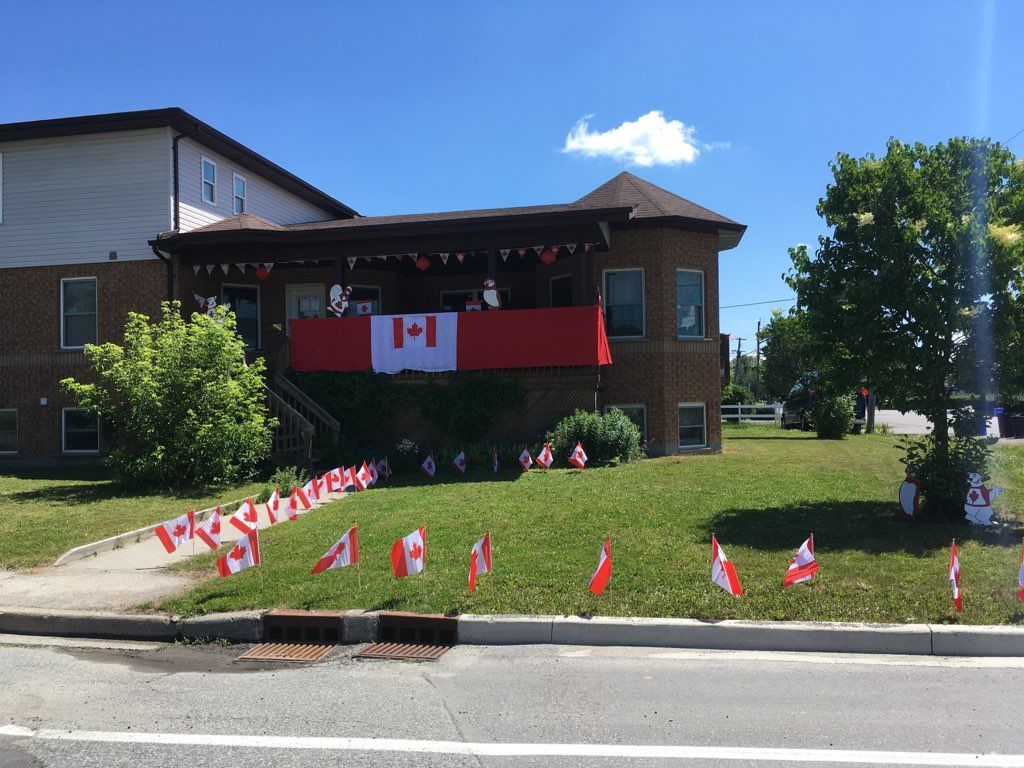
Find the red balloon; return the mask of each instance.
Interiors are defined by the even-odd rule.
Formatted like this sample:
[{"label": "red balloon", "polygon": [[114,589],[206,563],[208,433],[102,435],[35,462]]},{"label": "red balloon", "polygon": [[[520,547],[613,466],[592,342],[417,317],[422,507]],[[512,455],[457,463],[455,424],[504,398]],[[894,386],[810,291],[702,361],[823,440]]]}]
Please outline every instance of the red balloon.
[{"label": "red balloon", "polygon": [[261,280],[265,280],[269,276],[269,272],[263,264],[260,264],[258,268],[255,273],[256,277]]},{"label": "red balloon", "polygon": [[417,268],[422,271],[426,271],[430,266],[430,260],[425,256],[421,256],[417,258],[415,263]]},{"label": "red balloon", "polygon": [[541,253],[539,258],[542,263],[547,264],[551,264],[555,262],[557,256],[554,250],[550,248],[548,248]]}]

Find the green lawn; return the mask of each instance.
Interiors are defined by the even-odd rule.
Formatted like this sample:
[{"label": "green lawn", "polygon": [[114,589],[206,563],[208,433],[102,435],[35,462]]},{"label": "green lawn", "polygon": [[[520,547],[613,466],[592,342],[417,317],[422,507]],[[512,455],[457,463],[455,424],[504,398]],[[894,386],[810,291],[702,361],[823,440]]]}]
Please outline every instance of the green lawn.
[{"label": "green lawn", "polygon": [[[1015,595],[1022,529],[1020,521],[997,530],[977,530],[965,525],[904,522],[895,499],[903,473],[895,438],[876,434],[830,443],[768,427],[728,428],[723,453],[654,459],[614,468],[500,473],[496,478],[484,469],[458,480],[443,472],[445,483],[412,477],[343,500],[262,534],[263,566],[226,579],[212,579],[161,607],[185,614],[256,607],[403,609],[434,612],[582,614],[902,622],[954,621],[946,578],[949,542],[954,535],[961,542],[962,582],[967,607],[959,620],[971,623],[1019,622],[1024,616]],[[398,581],[390,573],[388,554],[393,541],[422,524],[428,525],[426,572]],[[307,572],[328,547],[353,523],[360,524],[361,572],[352,567],[310,576]],[[814,583],[781,591],[781,581],[794,549],[813,530],[821,572]],[[737,569],[747,597],[734,600],[709,582],[709,538],[714,531]],[[1008,490],[996,505],[1015,505],[1024,491],[1024,448],[1005,448],[996,456],[996,481]],[[469,548],[488,529],[492,532],[494,574],[480,578],[475,595],[466,590]],[[614,573],[608,591],[598,599],[586,590],[605,534],[613,536]],[[185,562],[184,567],[214,573],[213,554]]]},{"label": "green lawn", "polygon": [[111,481],[107,470],[97,467],[79,468],[0,470],[0,567],[26,568],[48,564],[72,547],[155,523],[179,515],[191,508],[201,509],[256,493],[260,487],[255,485],[222,488],[196,495],[136,494],[124,491]]}]

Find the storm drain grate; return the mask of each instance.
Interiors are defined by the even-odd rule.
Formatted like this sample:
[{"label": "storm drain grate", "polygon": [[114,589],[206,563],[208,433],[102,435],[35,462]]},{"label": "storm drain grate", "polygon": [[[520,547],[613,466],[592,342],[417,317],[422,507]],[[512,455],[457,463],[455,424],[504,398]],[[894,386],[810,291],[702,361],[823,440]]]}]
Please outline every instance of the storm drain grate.
[{"label": "storm drain grate", "polygon": [[353,658],[374,659],[436,661],[448,650],[450,646],[427,645],[387,642],[383,643],[374,643],[366,647],[356,654]]},{"label": "storm drain grate", "polygon": [[238,658],[239,661],[276,661],[299,662],[316,662],[324,658],[338,646],[330,645],[319,645],[292,643],[264,643],[254,647]]}]

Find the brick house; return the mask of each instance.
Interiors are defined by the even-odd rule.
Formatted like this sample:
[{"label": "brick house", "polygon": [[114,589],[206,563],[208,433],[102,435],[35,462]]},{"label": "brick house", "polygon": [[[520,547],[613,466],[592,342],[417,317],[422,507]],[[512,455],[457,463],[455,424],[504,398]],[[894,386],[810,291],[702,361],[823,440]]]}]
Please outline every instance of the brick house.
[{"label": "brick house", "polygon": [[[178,108],[0,125],[0,458],[47,460],[96,455],[105,448],[97,422],[67,401],[57,384],[62,377],[87,375],[83,345],[118,339],[129,310],[154,315],[169,296],[192,309],[194,293],[231,304],[250,351],[269,360],[268,400],[279,419],[278,450],[309,444],[312,433],[342,428],[287,377],[296,353],[290,336],[313,327],[344,340],[367,318],[347,317],[326,321],[331,285],[351,286],[350,315],[358,302],[376,316],[459,312],[459,329],[484,322],[503,331],[542,321],[553,331],[537,335],[536,359],[502,357],[503,349],[492,350],[486,370],[521,381],[527,397],[523,411],[501,416],[490,439],[534,439],[571,409],[621,407],[640,425],[652,455],[720,446],[720,392],[722,369],[718,321],[718,252],[737,246],[746,227],[625,172],[569,204],[367,218]],[[399,413],[381,436],[413,435],[434,439],[416,413]],[[483,279],[494,279],[503,312],[460,313],[483,305]],[[446,380],[451,373],[409,370],[394,374],[399,381]],[[587,353],[589,341],[606,331],[611,365]]]}]

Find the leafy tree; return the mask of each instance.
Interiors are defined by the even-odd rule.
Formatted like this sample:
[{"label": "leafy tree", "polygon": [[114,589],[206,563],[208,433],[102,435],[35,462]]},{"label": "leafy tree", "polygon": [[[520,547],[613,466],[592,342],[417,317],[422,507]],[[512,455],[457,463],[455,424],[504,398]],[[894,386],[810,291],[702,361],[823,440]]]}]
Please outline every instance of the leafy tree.
[{"label": "leafy tree", "polygon": [[68,377],[60,383],[80,405],[99,417],[116,438],[116,447],[107,459],[123,480],[160,487],[182,486],[247,479],[269,457],[272,425],[265,407],[262,358],[246,365],[243,341],[236,332],[235,315],[225,307],[217,307],[215,318],[195,313],[188,322],[181,315],[179,302],[162,304],[162,319],[152,324],[146,315],[129,313],[122,344],[87,345],[85,353],[99,381],[84,384]]},{"label": "leafy tree", "polygon": [[795,309],[786,314],[774,309],[770,322],[762,327],[760,335],[762,356],[761,369],[761,382],[763,391],[769,400],[783,400],[798,379],[819,367],[814,361],[806,317],[802,311]]},{"label": "leafy tree", "polygon": [[[991,388],[993,372],[1009,382],[1013,371],[993,365],[993,330],[1020,329],[1019,305],[1024,247],[1020,234],[1024,200],[1024,170],[1008,150],[985,139],[956,138],[932,147],[890,140],[885,156],[856,158],[840,153],[831,166],[833,178],[817,208],[832,233],[820,238],[813,258],[804,245],[790,250],[793,266],[787,281],[798,293],[798,305],[805,310],[814,355],[829,364],[823,374],[835,386],[850,390],[863,375],[896,409],[921,411],[934,424],[929,461],[954,473],[960,471],[950,457],[949,430],[954,388],[983,392]],[[952,485],[924,487],[925,507],[952,516],[960,513],[962,499],[948,490]]]}]

